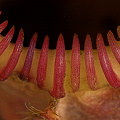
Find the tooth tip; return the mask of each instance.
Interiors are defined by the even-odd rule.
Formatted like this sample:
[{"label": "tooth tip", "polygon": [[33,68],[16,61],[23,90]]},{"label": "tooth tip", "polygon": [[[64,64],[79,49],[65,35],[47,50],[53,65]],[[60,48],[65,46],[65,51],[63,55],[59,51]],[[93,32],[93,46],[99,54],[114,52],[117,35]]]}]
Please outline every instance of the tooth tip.
[{"label": "tooth tip", "polygon": [[15,29],[15,26],[13,24],[12,29]]},{"label": "tooth tip", "polygon": [[102,36],[101,33],[98,33],[97,36],[98,41]]},{"label": "tooth tip", "polygon": [[89,34],[87,34],[86,37],[85,41],[85,45],[90,42],[91,42],[91,38]]},{"label": "tooth tip", "polygon": [[87,40],[89,38],[91,38],[89,34],[87,34],[86,36]]},{"label": "tooth tip", "polygon": [[79,36],[75,33],[74,32],[74,37],[78,37]]},{"label": "tooth tip", "polygon": [[98,33],[97,36],[101,36],[101,33]]},{"label": "tooth tip", "polygon": [[118,26],[117,28],[117,32],[119,39],[120,37],[120,26]]},{"label": "tooth tip", "polygon": [[36,31],[34,34],[38,34]]},{"label": "tooth tip", "polygon": [[111,29],[110,31],[109,29],[108,33],[112,33]]},{"label": "tooth tip", "polygon": [[59,35],[59,38],[63,38],[63,34],[61,32]]},{"label": "tooth tip", "polygon": [[23,31],[22,27],[20,30],[21,31]]},{"label": "tooth tip", "polygon": [[91,35],[87,33],[86,37],[87,36],[89,36]]},{"label": "tooth tip", "polygon": [[107,36],[109,36],[113,34],[111,30],[109,30],[107,34]]},{"label": "tooth tip", "polygon": [[47,34],[44,39],[44,42],[49,45],[49,36]]},{"label": "tooth tip", "polygon": [[60,33],[58,39],[57,43],[58,47],[60,44],[64,45],[64,39],[62,33]]},{"label": "tooth tip", "polygon": [[75,32],[73,38],[73,46],[80,46],[80,44],[78,36]]},{"label": "tooth tip", "polygon": [[34,33],[35,37],[38,37],[38,33],[36,32]]},{"label": "tooth tip", "polygon": [[118,26],[117,29],[118,32],[120,32],[120,26]]},{"label": "tooth tip", "polygon": [[7,21],[6,19],[5,24],[8,24],[8,20]]},{"label": "tooth tip", "polygon": [[119,27],[118,25],[117,30],[120,30],[120,26]]},{"label": "tooth tip", "polygon": [[24,41],[24,32],[22,28],[21,27],[19,34],[22,38],[22,41]]},{"label": "tooth tip", "polygon": [[49,39],[49,36],[47,35],[44,37],[47,39]]},{"label": "tooth tip", "polygon": [[15,28],[14,24],[10,30],[14,33],[15,29]]},{"label": "tooth tip", "polygon": [[20,29],[20,33],[22,33],[23,35],[24,32],[22,28]]}]

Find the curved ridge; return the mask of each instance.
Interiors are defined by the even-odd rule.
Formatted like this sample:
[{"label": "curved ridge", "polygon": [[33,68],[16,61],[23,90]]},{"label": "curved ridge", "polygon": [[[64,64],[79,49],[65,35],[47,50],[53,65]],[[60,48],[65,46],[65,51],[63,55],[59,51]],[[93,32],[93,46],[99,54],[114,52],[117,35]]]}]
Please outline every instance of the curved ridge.
[{"label": "curved ridge", "polygon": [[65,91],[63,86],[65,71],[65,48],[63,34],[62,36],[61,32],[58,38],[56,50],[55,64],[54,67],[54,80],[53,87],[53,91],[50,91],[50,93],[53,97],[60,98],[61,98],[65,96]]},{"label": "curved ridge", "polygon": [[96,87],[97,83],[97,78],[95,69],[94,65],[94,61],[92,47],[91,38],[89,34],[87,34],[85,41],[84,52],[85,50],[85,60],[86,72],[88,83],[90,87],[92,90],[96,90],[98,87],[97,85]]},{"label": "curved ridge", "polygon": [[48,35],[47,35],[44,40],[44,42],[42,46],[42,50],[41,51],[38,65],[37,72],[37,78],[36,78],[38,85],[41,89],[45,89],[45,83],[46,75],[47,61],[48,57],[49,45],[49,39]]},{"label": "curved ridge", "polygon": [[103,35],[99,34],[97,36],[97,41],[96,41],[98,53],[99,61],[100,59],[101,66],[106,77],[109,83],[112,87],[116,88],[120,87],[120,80],[116,74],[115,74],[113,70],[109,59],[106,51],[102,36]]},{"label": "curved ridge", "polygon": [[8,23],[7,19],[5,22],[4,20],[4,22],[0,24],[0,33],[5,29]]},{"label": "curved ridge", "polygon": [[23,68],[22,69],[22,73],[21,71],[20,77],[24,80],[28,80],[29,78],[29,74],[31,67],[34,53],[34,50],[35,48],[38,35],[37,33],[34,33],[33,38],[32,36],[31,40],[28,50],[24,64]]},{"label": "curved ridge", "polygon": [[22,49],[23,41],[23,36],[24,34],[22,28],[19,33],[18,39],[17,40],[12,54],[8,61],[7,65],[2,69],[4,70],[1,70],[0,75],[0,81],[3,81],[7,79],[10,75],[14,69],[17,63]]},{"label": "curved ridge", "polygon": [[116,41],[114,36],[112,32],[109,30],[107,34],[107,38],[112,51],[119,64],[120,64],[120,48]]},{"label": "curved ridge", "polygon": [[73,39],[72,51],[71,60],[71,87],[73,91],[74,92],[75,92],[79,89],[80,81],[80,45],[79,41],[78,36],[77,34],[74,34]]},{"label": "curved ridge", "polygon": [[15,27],[13,26],[6,35],[0,43],[0,55],[3,53],[9,44],[13,37],[15,29]]}]

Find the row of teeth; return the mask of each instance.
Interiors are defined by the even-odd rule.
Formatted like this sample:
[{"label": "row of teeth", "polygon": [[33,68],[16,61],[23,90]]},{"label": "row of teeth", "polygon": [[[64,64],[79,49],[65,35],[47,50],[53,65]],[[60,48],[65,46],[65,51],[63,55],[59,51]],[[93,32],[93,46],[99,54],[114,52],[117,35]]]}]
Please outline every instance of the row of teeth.
[{"label": "row of teeth", "polygon": [[[62,34],[60,34],[58,38],[56,49],[56,53],[54,69],[54,81],[53,90],[49,92],[52,96],[57,98],[61,98],[65,96],[65,91],[63,86],[65,70],[65,48],[64,39]],[[102,35],[99,33],[97,36],[96,40],[98,55],[100,62],[102,68],[107,80],[112,87],[116,88],[120,87],[120,81],[118,77],[114,72],[111,66],[111,64],[107,54],[103,40]],[[79,89],[80,79],[80,46],[79,39],[77,35],[78,34],[74,34],[73,41],[72,49],[71,62],[71,87],[73,91],[74,92],[75,92]],[[94,65],[94,61],[92,47],[91,39],[89,34],[86,36],[84,49],[85,53],[85,63],[87,79],[90,87],[93,90],[97,89],[96,82],[97,84],[97,78],[95,69]],[[18,36],[13,52],[11,56],[8,61],[7,65],[1,70],[0,75],[0,81],[4,81],[5,80],[10,76],[16,65],[20,56],[23,44],[24,34],[23,30],[21,29]],[[44,40],[44,41],[40,55],[37,72],[37,76],[36,81],[37,79],[37,85],[41,88],[39,89],[43,89],[45,88],[45,84],[44,84],[46,77],[47,60],[48,56],[49,46],[49,38],[47,35]],[[21,77],[23,80],[27,80],[29,78],[29,74],[31,67],[34,51],[38,35],[39,34],[35,33],[32,38],[29,47],[28,52],[26,56],[25,62],[21,73]],[[107,38],[110,46],[118,62],[120,63],[120,48],[117,43],[112,32],[108,30]],[[0,43],[0,55],[2,54],[9,44],[12,39],[15,29],[14,25],[6,35]],[[8,23],[8,21],[4,21],[4,22],[0,24],[0,33],[5,29]],[[118,35],[120,38],[120,27],[119,25],[117,29]]]}]

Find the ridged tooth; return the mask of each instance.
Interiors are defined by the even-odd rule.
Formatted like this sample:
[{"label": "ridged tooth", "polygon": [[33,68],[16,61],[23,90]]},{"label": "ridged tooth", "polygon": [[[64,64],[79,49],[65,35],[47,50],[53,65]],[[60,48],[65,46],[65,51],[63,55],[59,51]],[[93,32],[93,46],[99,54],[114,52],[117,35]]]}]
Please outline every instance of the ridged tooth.
[{"label": "ridged tooth", "polygon": [[44,40],[44,41],[40,55],[38,66],[37,71],[37,78],[36,78],[38,85],[41,89],[44,89],[45,87],[46,71],[47,65],[48,56],[49,46],[49,39],[48,35],[47,35]]},{"label": "ridged tooth", "polygon": [[13,37],[15,29],[15,27],[13,26],[6,35],[0,43],[0,56],[2,54],[9,44]]},{"label": "ridged tooth", "polygon": [[120,40],[120,26],[117,27],[117,33]]},{"label": "ridged tooth", "polygon": [[75,92],[79,89],[80,79],[80,45],[79,41],[78,36],[77,34],[74,34],[73,41],[72,49],[71,62],[71,87],[73,91],[74,92]]},{"label": "ridged tooth", "polygon": [[28,80],[29,76],[29,74],[31,67],[32,62],[34,53],[34,50],[35,48],[38,35],[39,34],[35,33],[32,38],[30,43],[26,57],[24,65],[22,71],[20,75],[21,79],[26,80]]},{"label": "ridged tooth", "polygon": [[97,45],[98,55],[101,65],[101,66],[106,77],[110,85],[115,88],[120,87],[120,80],[116,74],[114,72],[111,66],[111,64],[107,54],[103,40],[102,35],[99,33],[97,36],[97,40],[96,38],[97,42],[96,40]]},{"label": "ridged tooth", "polygon": [[57,98],[61,98],[65,96],[65,91],[63,86],[65,71],[65,48],[63,35],[60,33],[60,36],[59,34],[56,50],[55,64],[54,67],[54,81],[53,90],[54,91],[50,92],[53,97]]},{"label": "ridged tooth", "polygon": [[86,72],[87,78],[89,85],[92,90],[95,90],[99,87],[96,86],[97,80],[97,78],[94,65],[94,60],[92,47],[91,38],[89,34],[87,34],[85,41],[84,52],[85,50],[85,60]]},{"label": "ridged tooth", "polygon": [[119,63],[120,65],[120,48],[116,41],[114,36],[112,32],[109,30],[107,34],[107,38],[112,51],[115,56],[115,57]]},{"label": "ridged tooth", "polygon": [[22,28],[19,33],[18,39],[17,40],[12,54],[7,63],[7,64],[0,73],[0,81],[3,81],[9,77],[14,69],[18,61],[22,48],[23,42],[23,38],[24,34]]},{"label": "ridged tooth", "polygon": [[4,22],[0,24],[0,33],[5,29],[8,23],[7,19],[5,22],[4,20]]}]

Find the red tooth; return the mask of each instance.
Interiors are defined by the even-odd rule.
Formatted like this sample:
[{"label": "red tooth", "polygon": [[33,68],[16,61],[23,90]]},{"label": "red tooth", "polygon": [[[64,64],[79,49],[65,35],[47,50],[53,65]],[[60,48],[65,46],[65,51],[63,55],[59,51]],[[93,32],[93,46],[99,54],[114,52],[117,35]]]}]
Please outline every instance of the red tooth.
[{"label": "red tooth", "polygon": [[21,74],[22,75],[20,75],[23,80],[28,80],[29,76],[29,74],[31,67],[32,62],[34,53],[34,50],[35,48],[38,35],[39,34],[35,33],[32,38],[30,43],[27,55],[25,61]]},{"label": "red tooth", "polygon": [[54,69],[54,83],[53,90],[54,91],[50,92],[53,97],[57,98],[61,98],[65,96],[65,91],[63,85],[64,80],[65,68],[65,48],[63,35],[60,33],[57,44],[56,51],[56,55]]},{"label": "red tooth", "polygon": [[117,27],[117,33],[120,40],[120,26]]},{"label": "red tooth", "polygon": [[8,23],[7,19],[5,22],[4,20],[4,22],[0,24],[0,33],[5,29]]},{"label": "red tooth", "polygon": [[93,56],[92,45],[90,35],[88,35],[86,36],[85,45],[85,49],[84,47],[85,53],[85,59],[86,73],[88,82],[91,89],[94,90],[98,88],[96,88],[97,78],[94,65],[94,60]]},{"label": "red tooth", "polygon": [[2,54],[9,44],[13,37],[14,31],[15,31],[15,27],[13,26],[6,35],[0,43],[0,56]]},{"label": "red tooth", "polygon": [[120,87],[120,81],[118,77],[114,72],[111,66],[111,64],[107,54],[103,40],[102,35],[99,33],[97,36],[97,40],[96,38],[97,42],[96,40],[97,45],[98,55],[101,65],[101,66],[106,77],[110,85],[115,88]]},{"label": "red tooth", "polygon": [[48,57],[49,45],[49,39],[48,35],[47,35],[44,40],[44,41],[40,55],[38,66],[37,71],[37,78],[36,78],[38,85],[41,89],[45,89],[45,83],[46,75],[47,61]]},{"label": "red tooth", "polygon": [[120,65],[120,48],[116,41],[114,36],[112,32],[109,30],[107,34],[107,37],[108,41],[113,53],[114,53],[115,57],[119,63]]},{"label": "red tooth", "polygon": [[78,36],[77,34],[74,34],[73,41],[72,49],[71,62],[71,87],[73,91],[74,92],[75,92],[79,89],[80,79],[80,45],[79,41]]},{"label": "red tooth", "polygon": [[0,16],[2,13],[2,11],[0,11]]},{"label": "red tooth", "polygon": [[9,60],[8,61],[7,65],[6,65],[0,73],[0,81],[3,81],[8,78],[14,69],[18,61],[22,48],[23,42],[23,38],[24,34],[22,28],[19,33],[18,39],[17,40],[12,54]]}]

